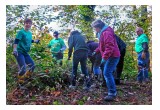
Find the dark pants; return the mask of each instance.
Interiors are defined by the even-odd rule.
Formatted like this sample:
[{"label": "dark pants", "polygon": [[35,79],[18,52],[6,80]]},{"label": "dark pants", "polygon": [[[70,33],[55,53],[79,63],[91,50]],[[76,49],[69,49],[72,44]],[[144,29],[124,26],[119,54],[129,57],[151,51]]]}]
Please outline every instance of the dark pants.
[{"label": "dark pants", "polygon": [[30,67],[31,72],[33,72],[33,71],[35,67],[34,63],[30,56],[28,55],[30,54],[24,54],[20,52],[18,52],[18,56],[15,57],[18,63],[19,69],[19,70],[18,74],[21,75],[25,74],[26,70],[26,65]]},{"label": "dark pants", "polygon": [[[75,51],[73,55],[72,68],[71,83],[74,87],[76,85],[77,71],[78,65],[80,61],[81,69],[82,73],[84,74],[86,79],[90,79],[89,78],[88,70],[86,66],[87,61],[88,51],[84,50],[77,50],[76,53]],[[89,85],[89,81],[87,85],[88,87]]]},{"label": "dark pants", "polygon": [[[116,67],[116,71],[115,69],[114,74],[115,83],[118,84],[120,83],[120,79],[122,72],[124,63],[124,59],[126,51],[126,49],[123,49],[120,54],[121,54],[120,59]],[[91,59],[90,60],[92,64],[92,73],[93,71],[93,65],[99,65],[101,69],[101,70],[103,74],[104,66],[105,65],[100,65],[101,59],[101,54],[99,58],[99,56],[98,53],[96,57],[95,56]],[[104,80],[104,77],[103,78]]]},{"label": "dark pants", "polygon": [[120,54],[121,54],[120,59],[117,65],[115,73],[115,77],[114,75],[116,83],[120,83],[120,79],[122,72],[124,63],[124,59],[126,51],[126,49],[123,49]]},{"label": "dark pants", "polygon": [[54,57],[56,59],[56,63],[62,66],[63,54],[64,53],[59,52],[61,53],[56,53],[58,54],[54,55],[53,59]]}]

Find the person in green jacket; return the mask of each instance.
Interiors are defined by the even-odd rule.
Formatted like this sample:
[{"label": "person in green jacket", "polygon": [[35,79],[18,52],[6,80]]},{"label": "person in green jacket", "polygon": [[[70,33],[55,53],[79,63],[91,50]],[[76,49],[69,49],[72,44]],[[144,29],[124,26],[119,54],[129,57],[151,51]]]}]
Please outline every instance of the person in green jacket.
[{"label": "person in green jacket", "polygon": [[66,46],[63,39],[58,37],[59,34],[58,31],[55,31],[53,34],[54,38],[49,42],[48,47],[48,49],[49,47],[52,54],[52,57],[56,60],[56,64],[57,63],[61,65],[62,65],[63,54],[64,50],[65,52]]},{"label": "person in green jacket", "polygon": [[148,76],[149,60],[149,53],[148,48],[149,40],[146,34],[144,34],[143,29],[139,27],[137,27],[136,30],[136,32],[138,36],[135,43],[135,51],[137,52],[138,56],[137,55],[138,65],[138,72],[137,81],[141,83],[142,81],[147,82],[149,81]]},{"label": "person in green jacket", "polygon": [[[36,39],[38,40],[32,40],[32,34],[30,30],[30,29],[32,25],[32,20],[27,18],[24,21],[24,28],[19,31],[16,36],[13,47],[13,54],[15,57],[17,61],[19,69],[18,76],[18,82],[22,84],[23,82],[24,84],[24,80],[30,76],[33,71],[35,67],[34,61],[32,59],[28,53],[30,50],[31,45],[32,43],[36,43],[38,44],[40,40]],[[26,67],[27,66],[30,68],[27,72]]]}]

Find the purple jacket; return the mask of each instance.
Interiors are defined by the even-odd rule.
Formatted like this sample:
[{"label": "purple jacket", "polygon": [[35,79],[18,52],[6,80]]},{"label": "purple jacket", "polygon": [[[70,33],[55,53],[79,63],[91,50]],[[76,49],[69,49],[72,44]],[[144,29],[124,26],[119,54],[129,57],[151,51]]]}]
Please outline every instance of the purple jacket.
[{"label": "purple jacket", "polygon": [[99,45],[97,49],[96,48],[95,52],[98,53],[100,52],[102,56],[102,58],[106,60],[111,57],[120,57],[120,52],[117,44],[116,39],[114,36],[114,32],[112,28],[110,27],[109,27],[105,30],[104,30],[100,36]]}]

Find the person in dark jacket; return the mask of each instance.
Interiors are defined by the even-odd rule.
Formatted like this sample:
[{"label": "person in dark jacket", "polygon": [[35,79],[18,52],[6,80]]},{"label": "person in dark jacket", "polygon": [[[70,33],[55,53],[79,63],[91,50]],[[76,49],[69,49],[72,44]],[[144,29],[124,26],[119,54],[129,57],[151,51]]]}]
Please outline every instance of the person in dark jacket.
[{"label": "person in dark jacket", "polygon": [[117,40],[118,47],[120,51],[120,56],[121,54],[120,59],[118,63],[116,69],[115,74],[114,78],[115,76],[115,82],[116,84],[120,84],[120,79],[122,72],[124,63],[124,59],[126,51],[126,45],[124,41],[119,37],[115,34],[116,42]]},{"label": "person in dark jacket", "polygon": [[99,74],[100,74],[100,67],[102,67],[101,64],[101,58],[102,60],[101,55],[100,53],[93,55],[94,51],[98,46],[98,42],[90,41],[88,41],[87,44],[88,50],[89,48],[88,57],[92,64],[92,68],[91,72],[94,73],[94,77],[97,79]]},{"label": "person in dark jacket", "polygon": [[88,54],[88,50],[87,46],[85,42],[85,38],[83,37],[79,31],[75,30],[76,31],[72,31],[70,34],[70,36],[68,40],[69,51],[68,52],[68,60],[70,60],[72,53],[74,47],[72,66],[71,82],[71,86],[70,84],[69,88],[76,88],[76,82],[77,74],[77,70],[79,62],[80,62],[81,66],[81,70],[82,72],[85,76],[85,85],[83,89],[87,90],[89,89],[91,85],[90,84],[90,78],[87,67],[86,66]]}]

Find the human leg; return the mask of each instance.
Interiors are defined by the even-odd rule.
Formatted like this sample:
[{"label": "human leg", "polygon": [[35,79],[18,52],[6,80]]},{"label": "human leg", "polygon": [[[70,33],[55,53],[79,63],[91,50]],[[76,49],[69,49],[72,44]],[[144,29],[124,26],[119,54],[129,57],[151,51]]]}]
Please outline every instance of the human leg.
[{"label": "human leg", "polygon": [[137,81],[141,82],[146,80],[147,78],[148,80],[148,70],[149,64],[148,66],[149,62],[149,52],[146,53],[146,58],[144,59],[142,59],[141,55],[142,57],[142,52],[141,52],[139,53],[138,54],[138,70]]},{"label": "human leg", "polygon": [[24,55],[25,61],[25,63],[29,66],[29,70],[26,71],[25,75],[28,79],[34,70],[35,68],[35,66],[34,62],[30,56],[31,55],[26,54],[28,55]]},{"label": "human leg", "polygon": [[72,86],[76,86],[76,83],[77,71],[79,60],[78,56],[74,54],[73,56],[72,67],[71,80],[71,84]]},{"label": "human leg", "polygon": [[[117,93],[116,89],[115,80],[114,82],[113,72],[115,69],[119,60],[119,57],[111,57],[113,58],[109,58],[104,65],[104,70],[103,74],[105,79],[108,90],[108,96],[112,96],[115,97]],[[105,100],[109,99],[107,97],[106,96]]]},{"label": "human leg", "polygon": [[115,82],[116,84],[120,84],[120,80],[123,68],[124,63],[124,59],[126,50],[124,48],[123,51],[121,53],[120,59],[117,65],[116,69],[116,73]]},{"label": "human leg", "polygon": [[23,54],[19,52],[18,51],[18,56],[16,56],[17,64],[18,62],[19,70],[18,75],[22,76],[23,75],[24,75],[26,71],[26,67],[25,58]]}]

